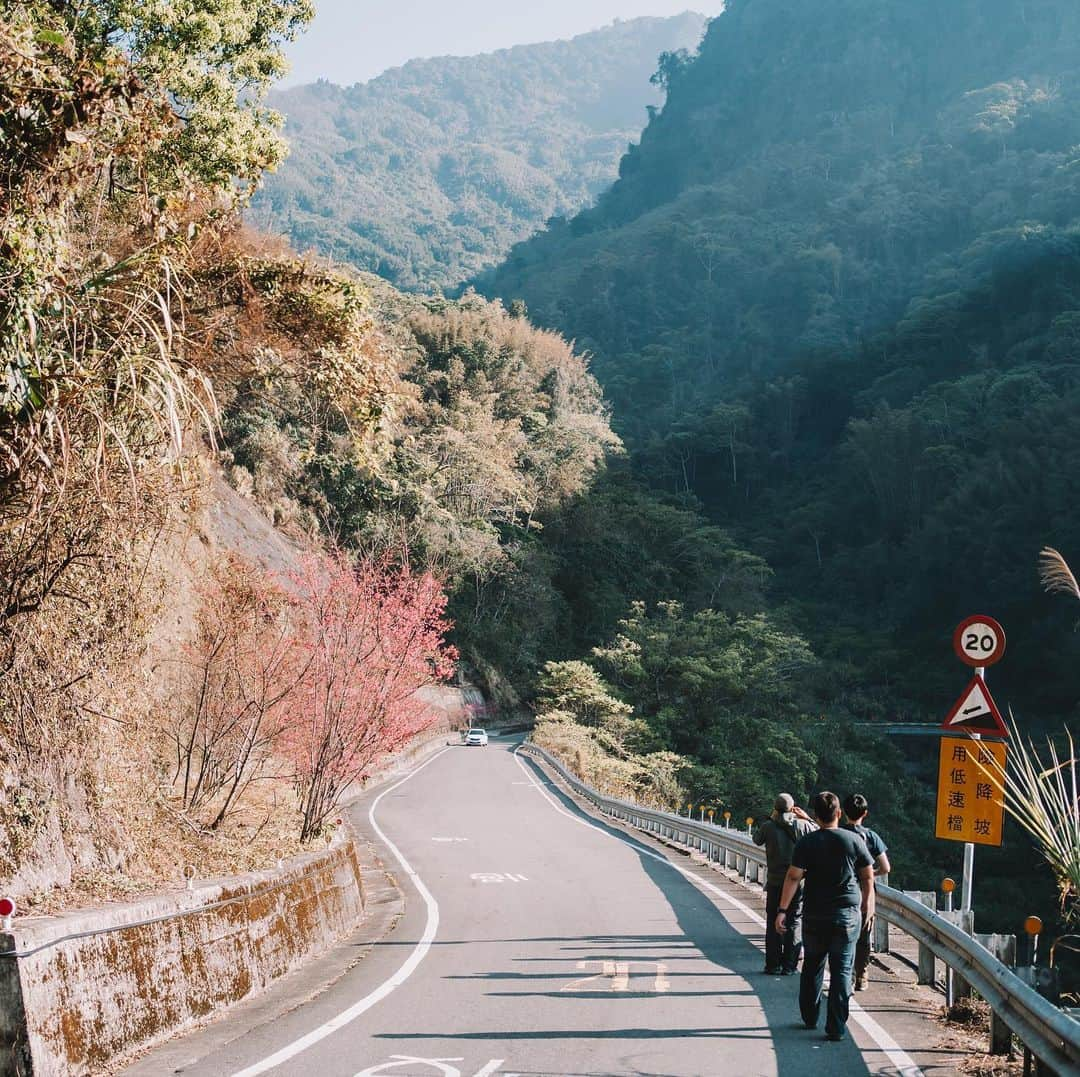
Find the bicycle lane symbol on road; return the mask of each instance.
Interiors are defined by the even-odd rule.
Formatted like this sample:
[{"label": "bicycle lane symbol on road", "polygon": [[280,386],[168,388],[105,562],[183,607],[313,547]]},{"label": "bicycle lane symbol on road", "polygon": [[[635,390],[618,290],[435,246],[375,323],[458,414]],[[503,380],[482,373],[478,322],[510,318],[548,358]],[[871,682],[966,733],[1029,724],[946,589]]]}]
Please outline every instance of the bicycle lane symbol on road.
[{"label": "bicycle lane symbol on road", "polygon": [[[412,1077],[420,1072],[416,1067],[434,1070],[443,1077],[462,1077],[461,1070],[449,1063],[459,1063],[464,1061],[462,1057],[433,1059],[399,1055],[392,1055],[388,1061],[380,1063],[358,1072],[354,1077],[380,1077],[393,1071],[399,1071],[392,1077]],[[483,1066],[473,1077],[493,1077],[503,1063],[503,1059],[493,1059]],[[407,1073],[401,1073],[407,1068]]]}]

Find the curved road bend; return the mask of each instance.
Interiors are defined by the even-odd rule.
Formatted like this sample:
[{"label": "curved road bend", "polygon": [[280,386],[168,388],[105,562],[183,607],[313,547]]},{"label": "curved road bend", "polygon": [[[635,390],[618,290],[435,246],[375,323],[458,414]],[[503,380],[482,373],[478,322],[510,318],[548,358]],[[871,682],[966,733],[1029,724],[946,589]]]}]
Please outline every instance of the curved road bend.
[{"label": "curved road bend", "polygon": [[[950,1052],[915,1052],[911,1046],[930,1031],[903,1017],[904,999],[852,1021],[853,1037],[837,1045],[797,1022],[796,979],[762,977],[760,898],[709,873],[669,861],[655,846],[588,819],[507,741],[494,740],[488,749],[454,747],[353,809],[360,830],[392,845],[383,855],[406,892],[406,913],[393,931],[337,983],[305,1004],[228,1038],[230,1017],[152,1053],[125,1072],[142,1075],[179,1072],[197,1077],[253,1077],[261,1073],[323,1077],[501,1077],[651,1075],[805,1077],[919,1073],[897,1038],[930,1075],[951,1068]],[[686,875],[715,877],[710,895]]]}]

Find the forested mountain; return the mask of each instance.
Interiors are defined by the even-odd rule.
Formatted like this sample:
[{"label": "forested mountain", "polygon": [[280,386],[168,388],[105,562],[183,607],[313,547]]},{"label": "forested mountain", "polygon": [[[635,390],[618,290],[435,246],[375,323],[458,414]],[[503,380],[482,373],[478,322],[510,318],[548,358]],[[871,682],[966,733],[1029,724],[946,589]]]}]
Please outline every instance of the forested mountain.
[{"label": "forested mountain", "polygon": [[451,287],[492,264],[554,214],[574,213],[615,178],[618,160],[661,95],[648,81],[662,52],[697,46],[706,19],[689,12],[672,18],[638,18],[564,41],[522,46],[482,56],[416,60],[349,89],[322,81],[272,94],[269,102],[284,114],[291,155],[258,197],[250,216],[262,226],[286,233],[301,250],[311,248],[375,273],[406,289]]},{"label": "forested mountain", "polygon": [[915,0],[902,4],[876,0],[732,0],[709,26],[697,57],[668,56],[660,68],[668,100],[621,163],[619,181],[593,207],[516,247],[507,263],[480,281],[487,294],[526,301],[532,318],[565,332],[589,350],[640,479],[701,504],[778,572],[772,600],[787,605],[818,651],[850,665],[884,693],[876,715],[932,716],[949,704],[957,673],[948,652],[948,631],[968,611],[993,611],[1015,630],[1008,661],[994,674],[1003,697],[1024,714],[1071,713],[1080,690],[1080,649],[1068,611],[1039,593],[1034,558],[1044,541],[1079,552],[1080,398],[1080,8],[1067,0]]}]

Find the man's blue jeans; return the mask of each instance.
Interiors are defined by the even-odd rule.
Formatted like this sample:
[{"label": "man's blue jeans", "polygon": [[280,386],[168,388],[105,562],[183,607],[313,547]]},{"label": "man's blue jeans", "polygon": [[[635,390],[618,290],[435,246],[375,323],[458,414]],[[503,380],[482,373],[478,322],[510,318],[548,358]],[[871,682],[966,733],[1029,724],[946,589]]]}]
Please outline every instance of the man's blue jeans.
[{"label": "man's blue jeans", "polygon": [[840,1036],[844,1034],[849,1012],[849,1002],[852,991],[852,971],[856,946],[861,926],[861,910],[857,908],[842,908],[826,918],[803,916],[803,967],[800,982],[799,1004],[803,1021],[809,1027],[816,1027],[819,1018],[826,960],[830,970],[830,979],[825,1032],[831,1036]]}]

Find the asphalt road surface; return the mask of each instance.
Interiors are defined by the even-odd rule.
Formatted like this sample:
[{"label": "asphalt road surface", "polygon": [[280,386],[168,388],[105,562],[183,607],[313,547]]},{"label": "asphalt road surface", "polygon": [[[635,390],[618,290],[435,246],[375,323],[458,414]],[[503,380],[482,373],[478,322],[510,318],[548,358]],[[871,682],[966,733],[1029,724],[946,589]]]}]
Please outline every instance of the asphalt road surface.
[{"label": "asphalt road surface", "polygon": [[508,742],[494,739],[488,748],[451,747],[353,809],[357,827],[377,840],[406,897],[405,915],[360,963],[315,997],[230,1035],[230,1016],[145,1058],[130,1074],[182,1072],[197,1077],[253,1077],[262,1073],[319,1077],[535,1077],[539,1075],[767,1075],[771,1077],[919,1073],[900,1046],[902,1015],[855,1013],[847,1041],[833,1044],[797,1021],[797,979],[762,976],[762,903],[757,893],[696,878],[711,875],[647,842],[586,816]]}]

